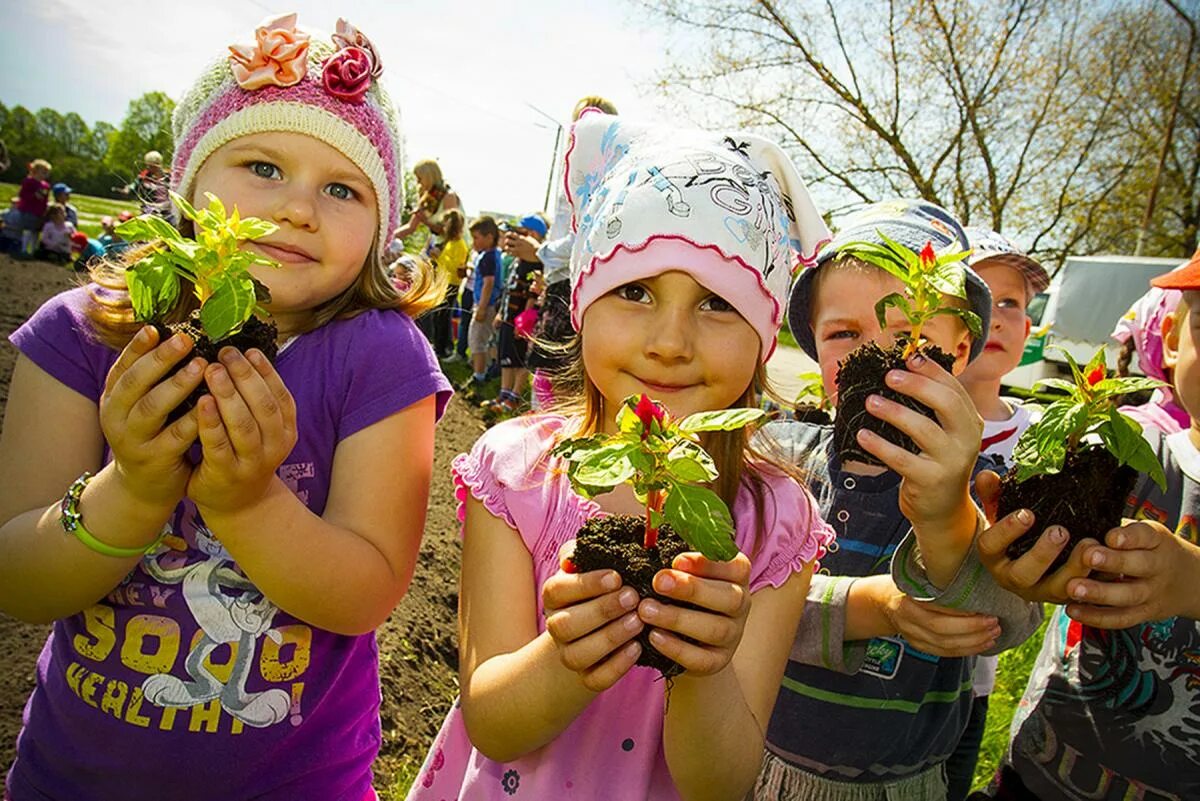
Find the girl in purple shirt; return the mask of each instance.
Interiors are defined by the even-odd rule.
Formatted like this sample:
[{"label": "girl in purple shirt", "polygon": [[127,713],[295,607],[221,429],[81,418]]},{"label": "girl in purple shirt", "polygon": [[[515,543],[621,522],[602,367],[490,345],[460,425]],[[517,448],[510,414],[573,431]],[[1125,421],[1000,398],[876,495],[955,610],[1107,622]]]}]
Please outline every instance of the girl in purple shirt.
[{"label": "girl in purple shirt", "polygon": [[[298,30],[293,15],[264,22],[253,45],[237,45],[206,69],[174,113],[174,189],[194,204],[210,192],[231,209],[275,223],[277,231],[242,246],[279,264],[250,270],[271,292],[264,305],[277,325],[280,352],[273,366],[260,351],[224,348],[212,364],[191,355],[192,342],[180,333],[161,343],[153,328],[134,325],[118,267],[96,276],[98,282],[54,297],[11,337],[19,351],[0,450],[0,610],[25,620],[55,623],[41,657],[5,792],[10,801],[196,801],[214,799],[373,799],[371,767],[381,741],[375,629],[404,595],[417,558],[431,475],[434,425],[450,392],[429,347],[409,317],[437,304],[441,291],[420,275],[403,296],[389,282],[380,254],[402,206],[398,117],[378,81],[380,65],[369,39],[341,20],[332,39]],[[170,411],[199,386],[206,388],[195,409],[172,421]],[[79,527],[58,506],[67,488],[78,515]]]}]

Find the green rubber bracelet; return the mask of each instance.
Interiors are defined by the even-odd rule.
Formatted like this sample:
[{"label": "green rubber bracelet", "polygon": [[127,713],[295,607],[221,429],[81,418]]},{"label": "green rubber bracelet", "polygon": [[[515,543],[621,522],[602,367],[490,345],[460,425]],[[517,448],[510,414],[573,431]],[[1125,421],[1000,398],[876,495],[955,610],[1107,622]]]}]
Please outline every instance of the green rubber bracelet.
[{"label": "green rubber bracelet", "polygon": [[123,548],[109,545],[99,540],[83,526],[78,506],[83,491],[93,476],[89,472],[85,472],[71,484],[61,502],[60,522],[65,532],[72,535],[88,548],[103,555],[116,558],[126,558],[145,555],[157,547],[167,532],[165,527],[154,542],[143,548]]}]

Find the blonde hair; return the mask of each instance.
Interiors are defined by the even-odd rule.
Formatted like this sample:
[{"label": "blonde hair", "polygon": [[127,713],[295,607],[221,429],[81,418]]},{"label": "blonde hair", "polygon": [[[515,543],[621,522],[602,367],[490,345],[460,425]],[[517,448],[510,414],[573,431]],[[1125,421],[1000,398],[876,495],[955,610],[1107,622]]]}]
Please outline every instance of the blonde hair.
[{"label": "blonde hair", "polygon": [[38,158],[31,161],[28,166],[28,171],[32,172],[37,169],[43,169],[48,173],[52,171],[52,165],[45,159]]},{"label": "blonde hair", "polygon": [[589,95],[581,98],[576,104],[572,113],[572,122],[577,121],[584,110],[589,107],[596,108],[606,114],[613,115],[618,115],[616,107],[612,102],[602,96],[594,95]]},{"label": "blonde hair", "polygon": [[413,174],[418,178],[422,178],[428,181],[431,186],[438,186],[443,184],[443,175],[440,167],[436,161],[431,159],[427,159],[416,162],[412,169]]}]

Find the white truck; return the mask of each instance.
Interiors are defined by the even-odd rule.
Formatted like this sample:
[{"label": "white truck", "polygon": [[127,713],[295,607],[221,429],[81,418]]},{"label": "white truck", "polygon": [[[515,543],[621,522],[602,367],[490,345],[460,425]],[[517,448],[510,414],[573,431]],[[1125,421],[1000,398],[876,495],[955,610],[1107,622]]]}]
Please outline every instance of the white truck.
[{"label": "white truck", "polygon": [[[1062,350],[1067,350],[1079,364],[1085,363],[1103,343],[1108,349],[1108,367],[1114,367],[1120,348],[1109,336],[1117,322],[1135,300],[1148,290],[1151,278],[1168,272],[1183,263],[1183,259],[1107,256],[1069,257],[1055,274],[1046,292],[1038,294],[1030,303],[1029,312],[1032,322],[1032,330],[1020,365],[1004,377],[1004,387],[1029,390],[1039,379],[1069,375],[1070,369]],[[1138,369],[1135,355],[1130,369]]]}]

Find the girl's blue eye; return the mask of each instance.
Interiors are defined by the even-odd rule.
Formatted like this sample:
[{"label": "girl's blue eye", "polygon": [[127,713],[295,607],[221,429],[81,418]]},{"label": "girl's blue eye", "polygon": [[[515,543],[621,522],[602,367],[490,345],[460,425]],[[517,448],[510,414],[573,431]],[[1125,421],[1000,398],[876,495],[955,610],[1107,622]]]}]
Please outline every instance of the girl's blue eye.
[{"label": "girl's blue eye", "polygon": [[249,167],[252,172],[259,177],[269,179],[273,179],[279,177],[279,169],[274,165],[268,162],[257,161],[249,163]]},{"label": "girl's blue eye", "polygon": [[344,184],[338,183],[332,183],[326,188],[329,194],[339,200],[350,200],[354,199],[358,196],[355,191]]}]

